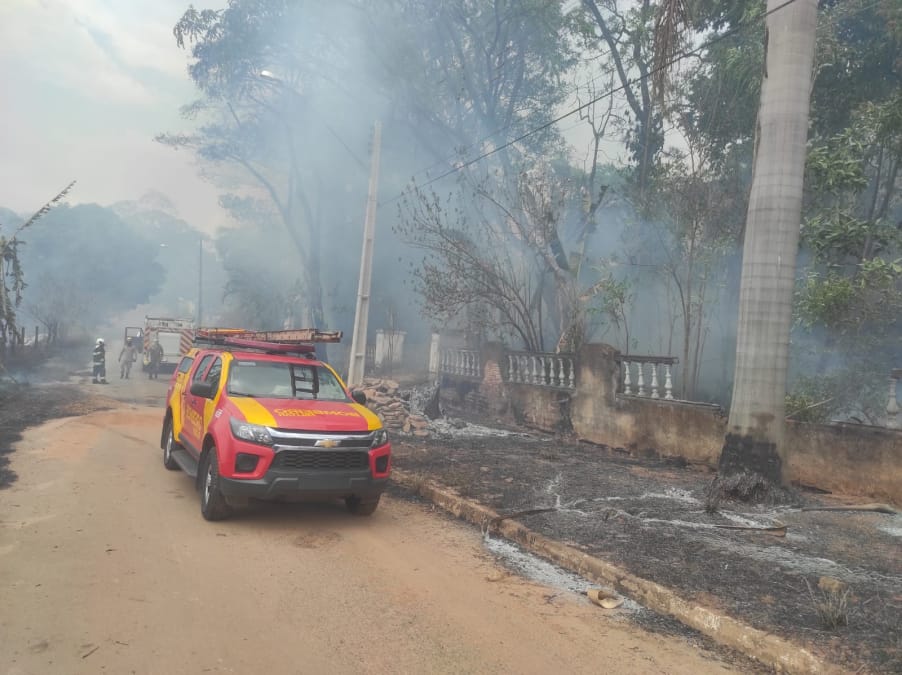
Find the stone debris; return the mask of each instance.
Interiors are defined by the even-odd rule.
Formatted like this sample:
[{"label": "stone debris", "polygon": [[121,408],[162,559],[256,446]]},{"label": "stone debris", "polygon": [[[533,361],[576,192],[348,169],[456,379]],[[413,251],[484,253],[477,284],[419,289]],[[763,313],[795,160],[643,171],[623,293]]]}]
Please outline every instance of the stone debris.
[{"label": "stone debris", "polygon": [[361,389],[367,397],[367,407],[371,410],[381,419],[384,426],[388,431],[423,438],[430,436],[429,426],[431,421],[421,414],[410,412],[410,395],[401,391],[398,382],[388,379],[366,378]]}]

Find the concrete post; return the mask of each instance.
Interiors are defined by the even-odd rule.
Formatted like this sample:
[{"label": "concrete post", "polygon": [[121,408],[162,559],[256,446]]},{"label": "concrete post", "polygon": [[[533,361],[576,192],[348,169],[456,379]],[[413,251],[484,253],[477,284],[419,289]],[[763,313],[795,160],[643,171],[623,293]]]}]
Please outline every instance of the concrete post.
[{"label": "concrete post", "polygon": [[440,368],[440,343],[441,339],[439,333],[432,333],[430,344],[428,370],[430,379],[434,381],[438,379]]},{"label": "concrete post", "polygon": [[381,124],[377,121],[374,126],[374,132],[367,205],[364,227],[364,236],[358,290],[358,296],[351,349],[348,380],[349,386],[359,386],[363,380],[365,369],[368,312],[371,288],[372,262],[374,243],[374,233],[377,203],[378,182],[381,141]]}]

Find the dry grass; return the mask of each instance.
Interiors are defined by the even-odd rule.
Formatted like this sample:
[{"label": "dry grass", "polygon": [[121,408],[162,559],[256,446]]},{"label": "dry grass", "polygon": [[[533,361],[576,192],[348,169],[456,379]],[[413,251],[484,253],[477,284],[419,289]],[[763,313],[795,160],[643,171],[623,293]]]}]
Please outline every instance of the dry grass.
[{"label": "dry grass", "polygon": [[723,501],[723,495],[721,491],[714,489],[710,489],[705,493],[704,506],[704,511],[708,514],[714,514],[718,513]]},{"label": "dry grass", "polygon": [[806,579],[806,584],[811,601],[818,617],[823,627],[828,630],[833,630],[848,625],[850,614],[849,602],[851,594],[851,589],[847,587],[839,588],[820,589],[816,591]]}]

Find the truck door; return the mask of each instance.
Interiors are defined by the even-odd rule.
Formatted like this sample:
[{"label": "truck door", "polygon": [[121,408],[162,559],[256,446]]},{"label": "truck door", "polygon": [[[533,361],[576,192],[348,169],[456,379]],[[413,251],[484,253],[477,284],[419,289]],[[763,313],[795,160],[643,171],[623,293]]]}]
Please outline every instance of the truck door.
[{"label": "truck door", "polygon": [[207,354],[197,364],[190,376],[190,380],[182,390],[182,434],[185,446],[193,454],[199,456],[204,431],[203,424],[204,410],[207,399],[193,395],[190,390],[192,383],[203,381],[204,377],[215,357],[215,354]]},{"label": "truck door", "polygon": [[144,345],[143,343],[144,337],[142,327],[125,327],[125,342],[130,338],[132,339],[132,343],[138,353],[142,353]]}]

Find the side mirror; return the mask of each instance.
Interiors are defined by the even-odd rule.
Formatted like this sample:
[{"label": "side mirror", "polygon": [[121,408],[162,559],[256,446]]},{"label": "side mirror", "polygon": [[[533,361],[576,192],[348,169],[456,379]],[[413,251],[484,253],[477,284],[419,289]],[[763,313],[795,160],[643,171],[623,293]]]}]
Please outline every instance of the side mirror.
[{"label": "side mirror", "polygon": [[191,383],[190,392],[192,395],[204,398],[212,398],[213,394],[213,387],[211,382],[199,381],[195,381]]},{"label": "side mirror", "polygon": [[365,406],[367,402],[367,398],[365,393],[361,390],[354,390],[352,393],[352,397],[354,401],[361,405]]}]

